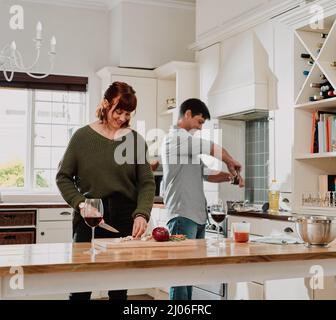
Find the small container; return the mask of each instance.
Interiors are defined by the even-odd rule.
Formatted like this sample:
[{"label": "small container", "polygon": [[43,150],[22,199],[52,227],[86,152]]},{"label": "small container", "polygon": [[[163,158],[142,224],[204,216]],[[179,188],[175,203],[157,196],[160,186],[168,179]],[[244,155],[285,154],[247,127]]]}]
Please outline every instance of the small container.
[{"label": "small container", "polygon": [[232,231],[232,235],[235,242],[241,243],[245,243],[249,241],[250,227],[250,223],[243,222],[241,223],[232,223],[232,227],[231,225]]}]

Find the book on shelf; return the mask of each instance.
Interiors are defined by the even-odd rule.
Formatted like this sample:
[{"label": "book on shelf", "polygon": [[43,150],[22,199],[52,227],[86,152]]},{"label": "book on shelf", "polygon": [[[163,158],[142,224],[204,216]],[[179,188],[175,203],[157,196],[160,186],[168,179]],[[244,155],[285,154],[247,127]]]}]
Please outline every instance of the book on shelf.
[{"label": "book on shelf", "polygon": [[312,122],[311,141],[310,152],[313,153],[336,152],[336,113],[330,112],[316,111],[312,113]]},{"label": "book on shelf", "polygon": [[319,193],[324,194],[328,193],[326,192],[331,192],[336,191],[336,175],[319,175]]}]

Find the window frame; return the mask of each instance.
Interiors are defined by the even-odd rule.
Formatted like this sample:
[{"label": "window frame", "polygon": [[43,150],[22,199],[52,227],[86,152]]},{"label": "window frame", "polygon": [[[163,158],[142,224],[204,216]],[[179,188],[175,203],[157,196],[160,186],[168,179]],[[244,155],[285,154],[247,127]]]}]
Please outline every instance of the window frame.
[{"label": "window frame", "polygon": [[[27,127],[26,146],[26,156],[24,162],[24,187],[20,188],[18,187],[6,188],[0,187],[0,193],[7,195],[59,195],[59,191],[57,189],[52,189],[52,186],[46,190],[41,189],[41,190],[34,188],[34,172],[36,168],[34,167],[35,153],[35,139],[34,135],[36,123],[35,122],[36,90],[43,90],[45,89],[33,88],[20,88],[14,86],[13,89],[23,90],[27,90],[27,110],[26,123]],[[83,122],[77,126],[81,127],[86,124],[89,118],[89,94],[87,91],[67,90],[55,90],[50,88],[45,91],[62,91],[66,93],[79,92],[85,95],[85,101],[82,103],[77,103],[84,106],[83,117]],[[45,146],[52,149],[52,144]],[[49,168],[50,172],[56,168]],[[53,126],[51,122],[49,126]],[[1,88],[6,89],[6,86]],[[51,104],[54,101],[50,101]],[[50,160],[50,166],[51,164],[51,158]]]}]

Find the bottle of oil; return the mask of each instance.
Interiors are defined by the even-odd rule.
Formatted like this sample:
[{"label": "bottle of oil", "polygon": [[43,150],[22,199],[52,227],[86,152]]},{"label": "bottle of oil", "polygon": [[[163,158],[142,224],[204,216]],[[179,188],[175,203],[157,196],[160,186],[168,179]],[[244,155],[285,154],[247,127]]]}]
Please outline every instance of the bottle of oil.
[{"label": "bottle of oil", "polygon": [[269,195],[269,213],[276,214],[279,212],[279,205],[280,189],[279,185],[275,179],[273,179],[271,185],[270,184]]}]

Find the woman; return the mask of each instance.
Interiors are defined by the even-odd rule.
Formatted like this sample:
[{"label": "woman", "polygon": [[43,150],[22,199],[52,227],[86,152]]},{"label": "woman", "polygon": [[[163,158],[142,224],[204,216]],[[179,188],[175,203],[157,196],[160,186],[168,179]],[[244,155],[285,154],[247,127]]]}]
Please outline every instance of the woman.
[{"label": "woman", "polygon": [[[134,89],[126,83],[114,82],[105,92],[104,99],[98,107],[96,114],[99,120],[81,128],[73,135],[62,160],[56,178],[56,183],[65,201],[74,209],[73,230],[75,242],[90,242],[91,236],[91,228],[86,225],[80,213],[82,205],[86,198],[101,198],[104,206],[104,221],[119,230],[120,234],[114,234],[101,228],[95,228],[95,237],[99,238],[132,236],[138,238],[146,231],[154,198],[155,184],[150,165],[146,159],[147,146],[143,138],[129,127],[132,112],[136,110],[137,100]],[[109,299],[127,300],[127,290],[109,291]],[[90,299],[91,292],[69,294],[71,299]],[[120,162],[121,155],[126,146],[126,153],[134,155],[133,159],[127,158],[129,161],[125,163]]]}]

